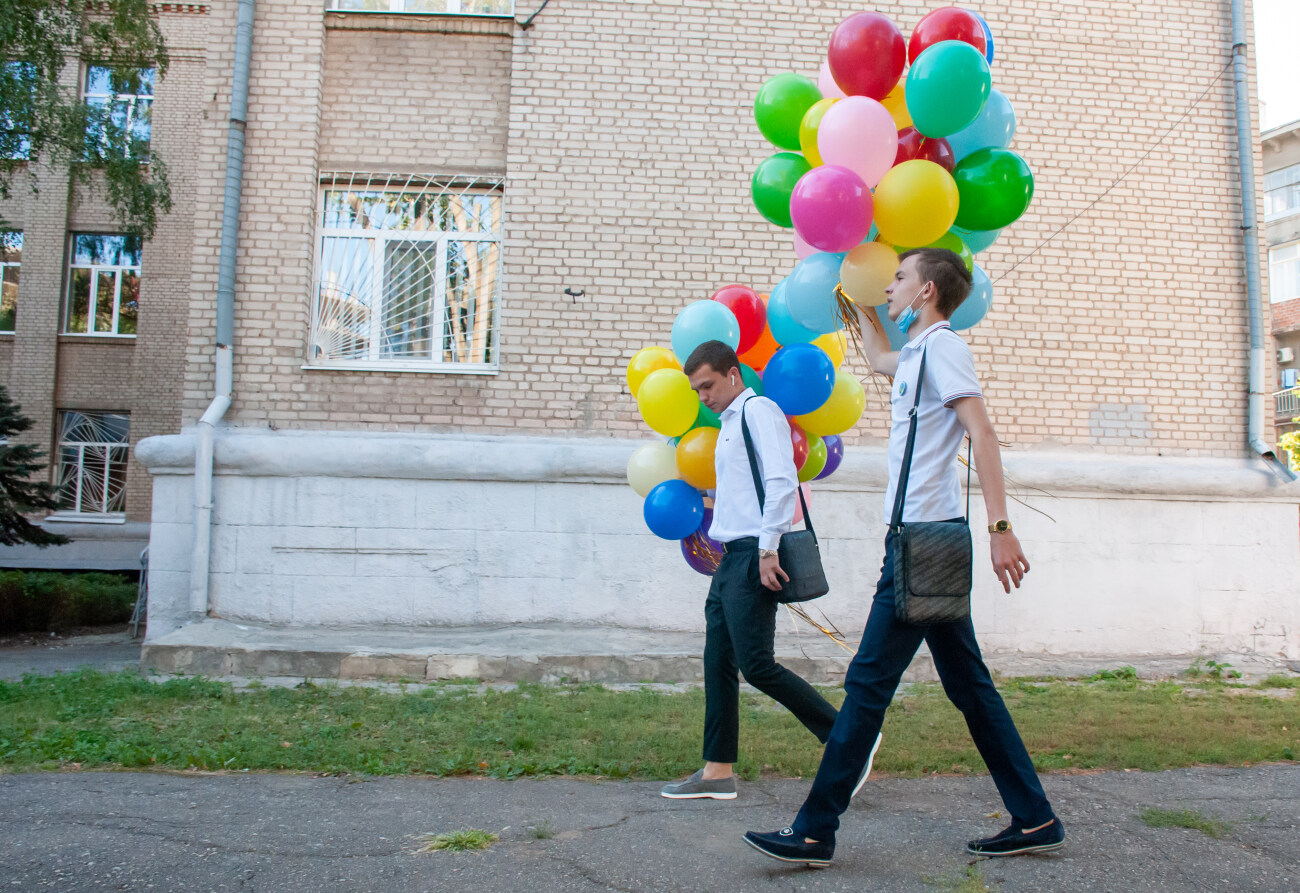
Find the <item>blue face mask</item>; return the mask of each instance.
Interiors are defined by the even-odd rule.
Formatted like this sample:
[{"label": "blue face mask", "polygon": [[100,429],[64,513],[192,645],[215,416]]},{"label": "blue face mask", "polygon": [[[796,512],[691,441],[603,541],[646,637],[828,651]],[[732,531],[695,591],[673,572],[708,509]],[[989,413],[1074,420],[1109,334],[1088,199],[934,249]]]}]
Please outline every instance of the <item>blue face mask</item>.
[{"label": "blue face mask", "polygon": [[923,284],[922,288],[913,299],[913,300],[898,318],[896,324],[902,334],[906,335],[919,316],[919,312],[912,306],[924,290],[925,286]]}]

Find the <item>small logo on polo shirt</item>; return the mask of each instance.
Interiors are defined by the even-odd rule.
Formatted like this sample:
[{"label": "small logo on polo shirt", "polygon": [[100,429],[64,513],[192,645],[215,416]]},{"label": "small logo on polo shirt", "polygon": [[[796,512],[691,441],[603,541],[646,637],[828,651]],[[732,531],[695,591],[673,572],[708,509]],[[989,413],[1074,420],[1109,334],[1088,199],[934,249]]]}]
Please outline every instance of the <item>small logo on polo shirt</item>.
[{"label": "small logo on polo shirt", "polygon": [[905,395],[907,390],[907,384],[905,381],[900,383],[898,392],[900,396]]}]

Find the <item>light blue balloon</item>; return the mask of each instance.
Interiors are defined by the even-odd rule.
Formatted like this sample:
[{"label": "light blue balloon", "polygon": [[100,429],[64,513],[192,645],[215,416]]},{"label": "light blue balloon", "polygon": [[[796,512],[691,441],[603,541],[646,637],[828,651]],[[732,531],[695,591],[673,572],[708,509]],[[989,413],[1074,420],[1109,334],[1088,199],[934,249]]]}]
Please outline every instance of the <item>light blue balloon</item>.
[{"label": "light blue balloon", "polygon": [[767,322],[773,337],[779,345],[785,345],[810,342],[819,337],[819,333],[803,327],[790,316],[787,300],[788,278],[779,283],[772,291],[767,306]]},{"label": "light blue balloon", "polygon": [[671,344],[678,361],[684,364],[694,349],[706,341],[717,340],[727,344],[734,350],[740,342],[740,328],[734,313],[727,307],[719,302],[710,300],[700,300],[689,305],[679,312],[672,327]]},{"label": "light blue balloon", "polygon": [[892,350],[900,350],[909,340],[907,334],[901,331],[895,322],[889,319],[888,315],[887,304],[880,304],[874,308],[884,331],[888,337]]},{"label": "light blue balloon", "polygon": [[999,90],[993,89],[979,116],[967,127],[947,137],[949,143],[958,162],[971,153],[984,148],[1007,148],[1014,137],[1016,126],[1015,112],[1007,97]]},{"label": "light blue balloon", "polygon": [[1001,229],[982,231],[964,230],[954,226],[951,230],[961,237],[973,253],[978,253],[984,251],[994,243],[1002,231]]},{"label": "light blue balloon", "polygon": [[986,61],[991,64],[994,59],[994,39],[989,25],[982,15],[977,12],[974,12],[982,27],[986,38]]},{"label": "light blue balloon", "polygon": [[812,330],[816,335],[830,333],[837,329],[837,300],[833,290],[840,280],[840,268],[845,255],[841,253],[819,252],[800,261],[786,280],[786,302],[791,318],[803,328]]},{"label": "light blue balloon", "polygon": [[967,297],[952,315],[950,322],[952,329],[959,331],[969,329],[982,321],[992,306],[993,294],[991,281],[983,269],[977,263],[972,275],[972,288]]}]

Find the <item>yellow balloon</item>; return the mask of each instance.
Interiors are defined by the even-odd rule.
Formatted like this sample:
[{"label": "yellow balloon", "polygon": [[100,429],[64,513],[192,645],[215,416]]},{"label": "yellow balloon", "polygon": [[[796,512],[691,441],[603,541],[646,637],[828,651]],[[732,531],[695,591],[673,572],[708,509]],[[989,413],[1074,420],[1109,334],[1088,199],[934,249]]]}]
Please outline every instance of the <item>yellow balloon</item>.
[{"label": "yellow balloon", "polygon": [[818,131],[822,118],[826,112],[839,98],[833,97],[820,100],[812,105],[805,113],[799,128],[799,136],[800,146],[806,160],[812,167],[821,166],[823,162],[818,151],[817,138]]},{"label": "yellow balloon", "polygon": [[680,369],[681,367],[671,349],[660,346],[648,346],[637,351],[628,363],[626,375],[631,394],[635,397],[642,382],[652,372],[663,368]]},{"label": "yellow balloon", "polygon": [[831,396],[821,407],[811,413],[795,417],[796,421],[807,433],[825,436],[840,434],[852,428],[860,418],[864,410],[866,399],[863,387],[856,377],[847,371],[837,371]]},{"label": "yellow balloon", "polygon": [[642,381],[636,396],[638,407],[644,420],[656,432],[669,437],[679,436],[693,427],[700,405],[698,397],[691,388],[688,377],[680,369],[662,368],[652,372]]},{"label": "yellow balloon", "polygon": [[693,428],[682,436],[676,448],[676,466],[681,478],[693,487],[704,490],[716,488],[715,453],[719,429],[708,427]]},{"label": "yellow balloon", "polygon": [[870,242],[856,246],[847,253],[841,265],[840,275],[843,289],[859,306],[865,307],[885,304],[887,297],[884,290],[892,281],[899,265],[897,253],[885,243]]},{"label": "yellow balloon", "polygon": [[906,78],[899,80],[899,82],[881,102],[890,113],[898,130],[913,126],[913,121],[907,109],[905,97],[905,88]]},{"label": "yellow balloon", "polygon": [[882,237],[896,245],[927,245],[939,238],[950,229],[956,218],[959,202],[959,194],[953,177],[942,166],[927,160],[917,159],[900,163],[888,171],[877,186],[874,195],[875,222]]},{"label": "yellow balloon", "polygon": [[848,346],[847,335],[842,329],[838,331],[822,335],[810,342],[824,351],[837,369],[843,363]]},{"label": "yellow balloon", "polygon": [[628,482],[639,495],[645,497],[658,483],[679,478],[676,457],[676,452],[672,446],[666,443],[655,442],[642,445],[630,457],[627,467]]}]

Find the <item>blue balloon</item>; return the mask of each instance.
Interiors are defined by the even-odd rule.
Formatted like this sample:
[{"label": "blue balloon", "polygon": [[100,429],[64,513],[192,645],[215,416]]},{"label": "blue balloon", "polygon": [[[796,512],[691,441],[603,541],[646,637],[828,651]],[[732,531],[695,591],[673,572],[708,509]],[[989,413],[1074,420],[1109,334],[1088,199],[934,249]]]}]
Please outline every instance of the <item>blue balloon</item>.
[{"label": "blue balloon", "polygon": [[965,230],[954,226],[952,230],[967,244],[973,254],[984,251],[993,244],[1001,233],[1001,229],[982,231]]},{"label": "blue balloon", "polygon": [[656,485],[647,495],[643,509],[643,516],[648,527],[655,535],[668,540],[680,540],[690,536],[700,528],[704,515],[703,499],[698,490],[682,480],[669,480]]},{"label": "blue balloon", "polygon": [[735,349],[740,341],[740,328],[734,313],[727,307],[719,302],[710,300],[700,300],[689,305],[679,312],[673,324],[671,339],[673,351],[680,363],[684,364],[693,350],[705,341],[718,340]]},{"label": "blue balloon", "polygon": [[907,334],[901,331],[895,322],[889,319],[888,314],[887,304],[880,304],[874,308],[891,345],[891,349],[895,351],[900,350],[909,340]]},{"label": "blue balloon", "polygon": [[845,255],[841,253],[818,252],[798,262],[786,281],[785,299],[791,318],[802,327],[813,331],[818,335],[832,332],[837,329],[837,300],[833,290],[840,280],[840,268]]},{"label": "blue balloon", "polygon": [[958,162],[975,151],[986,148],[1007,148],[1014,137],[1016,126],[1015,112],[1007,97],[999,90],[993,89],[979,116],[964,129],[946,137]]},{"label": "blue balloon", "polygon": [[983,319],[992,305],[993,295],[991,281],[983,269],[977,263],[972,274],[973,281],[971,290],[966,298],[953,314],[949,321],[953,330],[961,330],[970,329]]},{"label": "blue balloon", "polygon": [[994,39],[989,25],[982,15],[977,12],[974,12],[982,27],[986,38],[986,61],[991,64],[994,59]]},{"label": "blue balloon", "polygon": [[835,366],[825,352],[815,345],[801,343],[782,347],[769,360],[763,372],[764,395],[774,401],[786,415],[800,415],[812,412],[823,405],[831,397],[835,376]]},{"label": "blue balloon", "polygon": [[787,301],[788,280],[783,280],[772,291],[767,307],[767,322],[773,337],[781,345],[811,342],[821,334],[802,326],[791,317]]}]

